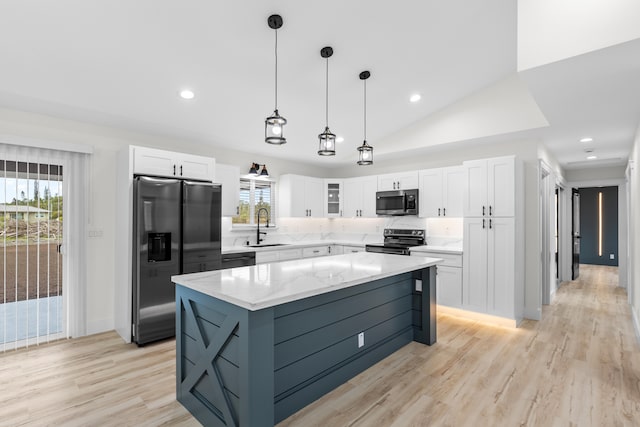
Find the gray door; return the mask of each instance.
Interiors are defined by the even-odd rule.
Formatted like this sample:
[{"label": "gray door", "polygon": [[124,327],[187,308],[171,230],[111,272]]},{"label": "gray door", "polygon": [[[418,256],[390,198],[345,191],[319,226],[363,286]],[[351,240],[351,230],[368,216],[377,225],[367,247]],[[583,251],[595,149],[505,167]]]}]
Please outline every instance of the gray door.
[{"label": "gray door", "polygon": [[144,177],[137,177],[134,183],[134,237],[135,241],[133,257],[134,270],[133,303],[134,340],[139,344],[175,336],[175,289],[171,279],[172,275],[180,274],[181,210],[181,184],[179,180]]}]

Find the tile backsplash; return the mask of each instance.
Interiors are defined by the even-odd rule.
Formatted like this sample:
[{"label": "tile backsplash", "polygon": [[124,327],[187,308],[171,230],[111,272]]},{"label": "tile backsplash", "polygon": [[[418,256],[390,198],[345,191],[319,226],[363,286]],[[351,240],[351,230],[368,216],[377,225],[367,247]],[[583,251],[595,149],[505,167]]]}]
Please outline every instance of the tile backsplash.
[{"label": "tile backsplash", "polygon": [[[463,235],[463,218],[420,218],[413,216],[398,216],[396,217],[364,218],[279,218],[276,228],[262,228],[267,234],[263,236],[263,243],[293,243],[303,241],[339,240],[368,243],[382,242],[383,228],[406,228],[425,229],[427,234],[427,243],[436,245],[461,242]],[[247,241],[255,245],[256,235],[255,229],[232,229],[231,218],[225,216],[222,220],[222,247],[243,246]]]}]

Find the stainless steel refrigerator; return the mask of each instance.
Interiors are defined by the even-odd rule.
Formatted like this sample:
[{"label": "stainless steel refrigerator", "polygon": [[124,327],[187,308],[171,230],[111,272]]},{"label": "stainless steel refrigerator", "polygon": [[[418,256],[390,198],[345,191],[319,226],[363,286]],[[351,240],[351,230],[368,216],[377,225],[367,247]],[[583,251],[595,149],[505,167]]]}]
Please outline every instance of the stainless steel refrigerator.
[{"label": "stainless steel refrigerator", "polygon": [[221,186],[212,183],[139,176],[134,179],[133,262],[132,340],[139,345],[175,336],[175,287],[171,280],[172,275],[219,269],[221,260]]}]

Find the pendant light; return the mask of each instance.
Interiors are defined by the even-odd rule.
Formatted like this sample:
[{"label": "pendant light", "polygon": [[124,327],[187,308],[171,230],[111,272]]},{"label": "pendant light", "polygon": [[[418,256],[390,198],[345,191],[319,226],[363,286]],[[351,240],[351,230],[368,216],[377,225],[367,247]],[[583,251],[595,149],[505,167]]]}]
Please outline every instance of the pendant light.
[{"label": "pendant light", "polygon": [[328,59],[333,55],[333,49],[330,47],[325,47],[320,50],[321,57],[326,59],[326,117],[325,128],[323,132],[318,135],[319,141],[319,147],[318,154],[322,156],[330,156],[335,155],[335,151],[336,135],[329,130],[328,121],[328,85],[329,87],[328,78]]},{"label": "pendant light", "polygon": [[364,85],[364,140],[362,145],[357,148],[359,153],[358,165],[369,165],[373,164],[373,147],[367,144],[366,137],[366,81],[370,76],[370,71],[364,71],[359,74],[359,78],[363,81]]},{"label": "pendant light", "polygon": [[278,81],[277,73],[278,69],[277,62],[277,30],[283,26],[283,18],[279,15],[275,14],[268,17],[268,23],[269,27],[275,30],[275,106],[273,115],[266,118],[265,123],[265,142],[270,144],[281,145],[287,142],[284,136],[284,125],[287,125],[287,120],[279,114],[278,110],[277,101],[278,89],[277,85]]}]

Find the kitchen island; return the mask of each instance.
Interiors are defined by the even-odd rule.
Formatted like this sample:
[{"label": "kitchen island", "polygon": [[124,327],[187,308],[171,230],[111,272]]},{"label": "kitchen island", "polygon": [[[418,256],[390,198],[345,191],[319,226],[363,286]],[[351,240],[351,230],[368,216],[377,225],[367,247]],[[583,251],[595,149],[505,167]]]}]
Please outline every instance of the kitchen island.
[{"label": "kitchen island", "polygon": [[436,342],[435,294],[435,266],[441,259],[403,256],[361,252],[351,254],[273,263],[172,277],[176,287],[176,368],[177,398],[203,425],[272,426],[412,341],[430,345]]}]

